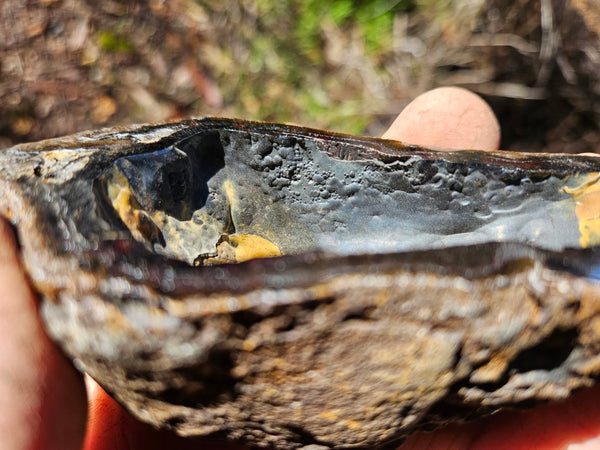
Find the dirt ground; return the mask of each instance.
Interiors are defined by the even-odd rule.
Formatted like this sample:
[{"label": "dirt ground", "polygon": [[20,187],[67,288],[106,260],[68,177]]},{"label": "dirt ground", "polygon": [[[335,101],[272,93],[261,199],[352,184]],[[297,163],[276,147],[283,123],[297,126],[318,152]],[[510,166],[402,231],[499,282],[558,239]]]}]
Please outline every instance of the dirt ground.
[{"label": "dirt ground", "polygon": [[317,9],[318,2],[295,0],[246,0],[234,3],[211,0],[104,0],[3,0],[0,4],[0,148],[92,128],[132,123],[166,121],[188,116],[225,116],[287,122],[348,132],[378,135],[409,100],[427,89],[444,85],[461,85],[482,94],[497,113],[503,129],[502,148],[527,151],[600,152],[600,6],[596,0],[372,0],[361,11]]}]

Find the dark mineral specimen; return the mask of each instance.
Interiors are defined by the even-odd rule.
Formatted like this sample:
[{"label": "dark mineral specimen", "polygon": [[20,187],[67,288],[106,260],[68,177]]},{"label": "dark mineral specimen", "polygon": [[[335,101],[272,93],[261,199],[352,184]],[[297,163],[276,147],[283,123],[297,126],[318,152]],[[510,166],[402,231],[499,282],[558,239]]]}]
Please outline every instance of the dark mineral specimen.
[{"label": "dark mineral specimen", "polygon": [[348,136],[289,126],[207,118],[166,125],[105,130],[15,147],[0,154],[0,212],[17,227],[25,267],[41,299],[41,312],[50,334],[73,359],[140,420],[187,435],[217,435],[259,446],[285,449],[374,447],[397,441],[420,427],[480,416],[499,408],[567,397],[577,388],[594,384],[600,373],[600,159],[585,156],[435,151],[377,139]]}]

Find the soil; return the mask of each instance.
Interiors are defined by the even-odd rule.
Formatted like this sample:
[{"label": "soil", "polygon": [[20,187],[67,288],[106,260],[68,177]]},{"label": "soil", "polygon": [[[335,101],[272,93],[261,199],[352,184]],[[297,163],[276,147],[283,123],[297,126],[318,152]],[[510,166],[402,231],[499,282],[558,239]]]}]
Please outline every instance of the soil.
[{"label": "soil", "polygon": [[288,0],[290,10],[275,9],[271,1],[250,0],[242,2],[141,0],[96,2],[89,0],[6,0],[0,3],[0,147],[62,135],[85,129],[141,122],[158,122],[190,116],[224,116],[288,122],[355,133],[380,134],[412,97],[440,85],[461,85],[482,94],[497,113],[503,129],[502,148],[527,151],[600,152],[600,7],[595,0],[422,0],[412,8],[395,12],[393,26],[381,39],[390,43],[371,50],[354,24],[340,25],[324,19],[318,28],[315,47],[298,48],[294,22],[299,2]]}]

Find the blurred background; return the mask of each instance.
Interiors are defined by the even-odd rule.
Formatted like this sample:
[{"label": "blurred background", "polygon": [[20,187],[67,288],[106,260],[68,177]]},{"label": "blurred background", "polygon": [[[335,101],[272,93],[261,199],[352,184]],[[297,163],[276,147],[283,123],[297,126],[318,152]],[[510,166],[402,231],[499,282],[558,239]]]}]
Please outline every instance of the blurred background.
[{"label": "blurred background", "polygon": [[244,0],[236,2],[220,0],[0,0],[0,148],[92,128],[146,122],[159,122],[191,116],[225,116],[292,123],[352,133],[379,135],[410,100],[423,91],[445,85],[463,86],[483,95],[497,113],[503,129],[502,148],[525,151],[600,152],[600,1],[591,0]]}]

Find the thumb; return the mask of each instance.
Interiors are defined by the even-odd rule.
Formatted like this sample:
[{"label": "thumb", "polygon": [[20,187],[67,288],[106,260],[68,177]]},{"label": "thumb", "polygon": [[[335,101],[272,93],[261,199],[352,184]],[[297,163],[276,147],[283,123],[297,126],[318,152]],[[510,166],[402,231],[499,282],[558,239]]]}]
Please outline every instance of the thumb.
[{"label": "thumb", "polygon": [[82,378],[46,335],[38,317],[36,299],[30,288],[20,262],[12,231],[6,221],[0,219],[0,449],[39,449],[58,450],[79,449],[82,443],[86,418],[86,408],[85,391]]},{"label": "thumb", "polygon": [[382,137],[397,140],[417,145],[439,147],[451,149],[464,149],[497,150],[500,142],[500,127],[492,110],[480,97],[473,93],[464,89],[453,87],[445,87],[426,92],[415,99],[404,109]]}]

